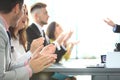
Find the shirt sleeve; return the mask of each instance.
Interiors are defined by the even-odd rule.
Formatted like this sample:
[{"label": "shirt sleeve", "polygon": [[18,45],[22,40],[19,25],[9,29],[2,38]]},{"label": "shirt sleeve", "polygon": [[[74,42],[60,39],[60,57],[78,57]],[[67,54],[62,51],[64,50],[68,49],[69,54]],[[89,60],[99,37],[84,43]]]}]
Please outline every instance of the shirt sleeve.
[{"label": "shirt sleeve", "polygon": [[23,64],[24,65],[26,61],[29,61],[30,57],[31,59],[32,54],[29,50],[28,52],[24,54],[16,60],[14,64],[16,65],[21,64]]},{"label": "shirt sleeve", "polygon": [[113,28],[113,32],[115,32],[117,28],[117,24],[115,24],[115,26]]},{"label": "shirt sleeve", "polygon": [[55,41],[52,43],[56,45],[54,46],[56,46],[58,50],[61,50],[60,46],[57,41]]}]

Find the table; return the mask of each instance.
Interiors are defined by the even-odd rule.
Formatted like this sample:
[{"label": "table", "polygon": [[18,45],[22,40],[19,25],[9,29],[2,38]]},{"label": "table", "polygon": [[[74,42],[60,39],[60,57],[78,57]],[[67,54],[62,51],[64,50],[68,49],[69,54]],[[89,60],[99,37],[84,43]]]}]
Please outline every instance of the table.
[{"label": "table", "polygon": [[[71,66],[67,64],[68,65],[64,65],[64,63],[62,64],[55,64],[48,68],[43,71],[46,72],[57,72],[68,75],[91,75],[92,79],[93,80],[120,80],[120,68],[86,68],[85,66],[83,67],[82,65],[82,67],[74,65],[75,64],[76,64],[76,61],[71,61],[74,62],[74,64],[72,63],[73,64],[70,63],[72,62],[66,62],[70,64]],[[78,59],[77,62],[79,62]]]}]

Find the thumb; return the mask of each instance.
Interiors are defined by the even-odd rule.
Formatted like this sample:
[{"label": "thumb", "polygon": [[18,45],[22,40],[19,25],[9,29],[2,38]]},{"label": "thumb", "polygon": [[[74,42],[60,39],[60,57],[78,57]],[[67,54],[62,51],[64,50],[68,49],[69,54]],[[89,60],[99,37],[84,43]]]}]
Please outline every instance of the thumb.
[{"label": "thumb", "polygon": [[37,57],[39,54],[41,50],[41,46],[39,46],[33,53],[32,57],[30,58],[37,58]]}]

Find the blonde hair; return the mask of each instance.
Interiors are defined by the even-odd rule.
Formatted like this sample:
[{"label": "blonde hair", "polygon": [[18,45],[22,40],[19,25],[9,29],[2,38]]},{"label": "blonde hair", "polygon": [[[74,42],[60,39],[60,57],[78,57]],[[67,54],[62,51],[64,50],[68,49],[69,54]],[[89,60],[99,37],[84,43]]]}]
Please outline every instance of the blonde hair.
[{"label": "blonde hair", "polygon": [[[28,26],[29,20],[28,17],[24,28],[18,31],[19,43],[22,44],[26,52],[27,37],[26,32],[26,30]],[[12,38],[17,39],[17,35],[15,35],[15,33],[16,27],[9,27],[9,28],[11,35]],[[27,8],[26,5],[25,6],[24,4],[25,8]],[[27,15],[29,14],[23,13]]]}]

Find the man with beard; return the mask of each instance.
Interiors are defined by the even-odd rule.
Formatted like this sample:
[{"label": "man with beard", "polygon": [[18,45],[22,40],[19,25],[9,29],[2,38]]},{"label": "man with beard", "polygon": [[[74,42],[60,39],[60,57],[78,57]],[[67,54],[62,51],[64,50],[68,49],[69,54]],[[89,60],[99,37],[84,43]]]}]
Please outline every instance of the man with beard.
[{"label": "man with beard", "polygon": [[[43,37],[45,38],[44,43],[43,45],[45,46],[49,44],[50,44],[49,38],[48,38],[43,29],[44,25],[46,25],[49,17],[48,13],[46,9],[46,7],[47,5],[43,3],[35,3],[31,8],[31,10],[30,11],[34,21],[27,29],[26,31],[27,33],[27,39],[28,43],[27,48],[29,51],[32,42],[33,40],[38,38]],[[56,41],[52,43],[56,46],[56,49],[55,54],[57,54],[57,57],[56,62],[60,62],[59,61],[65,53],[66,51],[66,49],[64,45],[61,45],[62,39],[66,36],[63,34],[61,34],[56,40]],[[37,73],[36,75],[35,73],[31,79],[34,80],[40,80],[44,79],[42,77],[44,76],[48,77],[48,80],[52,80],[50,79],[53,74],[54,73]]]},{"label": "man with beard", "polygon": [[[46,49],[42,50],[41,53],[42,54],[38,54],[40,53],[40,51],[38,47],[35,52],[32,53],[36,54],[36,57],[33,55],[29,61],[19,64],[13,65],[12,62],[12,57],[11,50],[12,52],[11,41],[11,36],[9,32],[9,27],[12,26],[16,26],[18,19],[22,16],[23,12],[22,5],[23,7],[24,0],[0,0],[0,80],[29,80],[29,78],[33,75],[31,74],[39,72],[46,68],[50,66],[50,64],[54,62],[55,59],[52,56],[51,58],[48,54],[47,56],[42,53],[46,53],[44,54],[48,53],[52,53],[54,52],[54,47],[50,48],[51,49],[50,51],[48,47],[46,52]],[[52,49],[53,51],[51,51]]]}]

